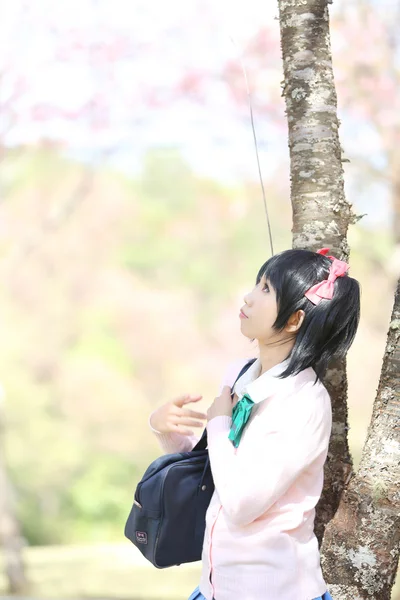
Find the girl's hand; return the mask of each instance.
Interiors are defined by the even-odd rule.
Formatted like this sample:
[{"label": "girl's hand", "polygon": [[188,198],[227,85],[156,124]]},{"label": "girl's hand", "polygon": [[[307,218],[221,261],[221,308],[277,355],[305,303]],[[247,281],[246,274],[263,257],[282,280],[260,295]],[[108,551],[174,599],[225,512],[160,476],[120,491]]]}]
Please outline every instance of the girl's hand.
[{"label": "girl's hand", "polygon": [[188,409],[186,405],[193,402],[198,402],[202,397],[201,395],[193,396],[186,394],[162,406],[153,412],[150,418],[150,424],[152,428],[161,433],[177,433],[183,435],[194,435],[194,432],[187,427],[204,427],[204,421],[207,417],[206,414]]},{"label": "girl's hand", "polygon": [[207,412],[207,417],[208,421],[216,417],[221,416],[232,416],[233,404],[231,397],[231,388],[228,386],[224,386],[220,396],[216,398],[213,403],[210,407]]}]

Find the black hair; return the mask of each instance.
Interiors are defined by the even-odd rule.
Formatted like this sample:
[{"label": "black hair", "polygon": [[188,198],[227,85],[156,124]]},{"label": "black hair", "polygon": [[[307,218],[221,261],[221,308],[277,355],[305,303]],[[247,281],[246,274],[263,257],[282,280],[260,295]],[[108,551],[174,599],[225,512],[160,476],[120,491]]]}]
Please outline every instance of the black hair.
[{"label": "black hair", "polygon": [[304,295],[312,286],[328,278],[332,260],[326,256],[307,250],[296,249],[284,251],[272,257],[262,265],[258,273],[256,283],[258,284],[264,275],[276,292],[278,313],[273,328],[278,331],[282,331],[292,314],[299,310],[303,310],[305,314],[304,319],[296,335],[295,343],[288,357],[289,364],[279,377],[283,378],[296,374],[309,367],[313,368],[317,375],[315,383],[325,374],[328,365],[333,358],[344,358],[354,339],[358,326],[360,314],[360,286],[358,281],[347,274],[337,278],[334,284],[334,291],[332,300],[322,299],[316,306]]}]

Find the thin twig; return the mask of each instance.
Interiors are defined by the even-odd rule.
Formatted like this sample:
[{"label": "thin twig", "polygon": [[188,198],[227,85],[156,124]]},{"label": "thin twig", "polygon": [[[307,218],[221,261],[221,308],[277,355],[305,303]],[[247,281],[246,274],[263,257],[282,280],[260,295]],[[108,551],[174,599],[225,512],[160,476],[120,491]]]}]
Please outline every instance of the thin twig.
[{"label": "thin twig", "polygon": [[239,59],[243,73],[246,85],[246,89],[249,103],[251,122],[256,153],[258,170],[261,186],[265,211],[267,219],[268,228],[270,243],[271,253],[272,257],[274,255],[272,235],[270,222],[267,205],[265,191],[263,182],[261,169],[259,157],[257,140],[254,123],[253,109],[252,106],[250,90],[246,71],[242,57],[232,37],[230,36],[232,42],[238,52]]}]

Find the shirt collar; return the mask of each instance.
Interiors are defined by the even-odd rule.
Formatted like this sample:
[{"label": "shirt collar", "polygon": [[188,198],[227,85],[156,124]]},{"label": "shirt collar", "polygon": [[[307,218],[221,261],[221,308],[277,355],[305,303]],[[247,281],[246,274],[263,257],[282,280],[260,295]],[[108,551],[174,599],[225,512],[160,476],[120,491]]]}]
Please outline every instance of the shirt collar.
[{"label": "shirt collar", "polygon": [[276,376],[280,374],[287,368],[290,359],[287,359],[276,365],[267,371],[260,375],[261,369],[261,362],[259,357],[238,380],[235,385],[234,390],[240,400],[244,394],[248,394],[255,404],[259,403],[276,392],[288,381],[288,378],[280,379]]}]

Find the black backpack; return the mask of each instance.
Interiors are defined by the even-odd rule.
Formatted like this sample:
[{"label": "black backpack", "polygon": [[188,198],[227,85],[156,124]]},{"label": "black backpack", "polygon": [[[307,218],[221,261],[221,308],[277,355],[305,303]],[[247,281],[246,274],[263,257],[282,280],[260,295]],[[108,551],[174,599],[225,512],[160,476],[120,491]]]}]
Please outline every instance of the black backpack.
[{"label": "black backpack", "polygon": [[[156,568],[163,568],[201,560],[205,528],[205,515],[214,491],[214,484],[211,471],[207,447],[207,433],[206,428],[197,444],[191,451],[163,455],[150,464],[136,488],[133,505],[125,526],[125,535]],[[235,382],[237,381],[256,359],[251,359],[241,370]]]}]

